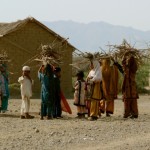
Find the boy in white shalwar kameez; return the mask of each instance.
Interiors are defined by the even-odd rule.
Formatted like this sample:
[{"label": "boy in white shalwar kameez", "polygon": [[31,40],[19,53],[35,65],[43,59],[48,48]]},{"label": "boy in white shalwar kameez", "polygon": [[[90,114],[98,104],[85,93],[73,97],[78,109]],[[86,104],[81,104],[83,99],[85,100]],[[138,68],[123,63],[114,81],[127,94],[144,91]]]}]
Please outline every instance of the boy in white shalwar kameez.
[{"label": "boy in white shalwar kameez", "polygon": [[33,116],[29,115],[30,103],[30,98],[32,95],[32,87],[33,81],[30,76],[30,67],[28,66],[24,66],[22,69],[23,72],[21,77],[19,77],[18,81],[21,85],[21,95],[22,99],[21,112],[21,119],[31,119],[35,117]]}]

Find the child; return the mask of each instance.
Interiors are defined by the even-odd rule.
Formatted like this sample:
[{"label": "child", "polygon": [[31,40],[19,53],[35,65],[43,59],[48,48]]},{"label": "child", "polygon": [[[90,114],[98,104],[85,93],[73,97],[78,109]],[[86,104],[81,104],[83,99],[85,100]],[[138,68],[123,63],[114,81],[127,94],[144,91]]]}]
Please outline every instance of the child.
[{"label": "child", "polygon": [[32,87],[33,81],[30,76],[30,67],[28,66],[24,66],[22,69],[23,72],[21,77],[19,77],[18,81],[21,85],[21,91],[22,101],[21,110],[21,114],[20,118],[23,119],[31,119],[35,117],[30,115],[29,116],[30,102],[30,98],[32,95]]},{"label": "child", "polygon": [[53,114],[54,100],[54,78],[53,69],[51,65],[47,64],[46,66],[42,65],[39,70],[38,72],[38,76],[41,83],[41,101],[42,99],[41,106],[41,120],[45,119],[42,117],[47,116],[48,120],[53,118]]},{"label": "child", "polygon": [[75,83],[75,87],[74,85],[75,90],[74,95],[74,105],[78,106],[77,107],[77,116],[78,114],[77,118],[84,118],[85,116],[85,80],[82,78],[84,78],[84,74],[83,71],[79,71],[76,76],[77,76],[77,81]]},{"label": "child", "polygon": [[55,67],[54,72],[54,79],[55,89],[55,93],[54,108],[54,113],[53,117],[56,118],[62,118],[61,113],[62,115],[61,104],[61,94],[60,96],[61,92],[60,83],[61,72],[61,68],[59,67]]}]

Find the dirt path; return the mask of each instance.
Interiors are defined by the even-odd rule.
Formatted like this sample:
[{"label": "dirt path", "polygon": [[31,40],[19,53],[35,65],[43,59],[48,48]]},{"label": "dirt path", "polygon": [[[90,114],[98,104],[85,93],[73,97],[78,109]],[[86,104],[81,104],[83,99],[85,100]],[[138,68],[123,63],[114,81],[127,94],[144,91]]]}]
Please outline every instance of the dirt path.
[{"label": "dirt path", "polygon": [[123,109],[123,104],[121,100],[115,100],[115,113],[112,117],[108,117],[102,116],[102,118],[94,122],[89,121],[86,119],[79,120],[74,118],[76,115],[76,108],[72,105],[73,101],[69,100],[71,106],[73,111],[73,115],[70,115],[63,113],[64,118],[62,119],[45,120],[41,121],[38,114],[40,102],[40,100],[32,100],[31,110],[32,114],[34,114],[36,118],[32,120],[20,120],[19,116],[21,100],[9,100],[9,111],[5,114],[0,114],[0,150],[21,150],[19,149],[28,150],[78,150],[139,150],[150,150],[150,96],[141,96],[138,101],[140,114],[138,119],[122,119]]}]

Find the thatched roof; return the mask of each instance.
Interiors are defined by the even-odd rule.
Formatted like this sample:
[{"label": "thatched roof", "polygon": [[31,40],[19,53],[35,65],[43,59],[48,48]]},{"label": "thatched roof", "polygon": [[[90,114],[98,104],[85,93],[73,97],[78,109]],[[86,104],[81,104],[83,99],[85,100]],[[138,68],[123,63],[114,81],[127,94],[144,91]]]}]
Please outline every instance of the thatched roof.
[{"label": "thatched roof", "polygon": [[[29,17],[23,20],[19,20],[15,22],[9,23],[0,23],[0,37],[2,37],[9,34],[9,33],[16,32],[14,31],[18,30],[29,22],[34,22],[36,23],[49,32],[55,36],[59,39],[61,40],[65,40],[65,38],[64,38],[50,29],[40,22],[34,18],[33,17]],[[69,43],[67,44],[75,50],[76,48],[72,45]]]}]

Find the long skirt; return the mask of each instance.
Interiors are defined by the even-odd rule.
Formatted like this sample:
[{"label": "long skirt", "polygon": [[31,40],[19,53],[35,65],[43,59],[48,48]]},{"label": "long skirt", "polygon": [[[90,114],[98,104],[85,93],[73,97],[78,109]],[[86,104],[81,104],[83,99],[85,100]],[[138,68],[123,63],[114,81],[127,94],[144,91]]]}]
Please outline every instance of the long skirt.
[{"label": "long skirt", "polygon": [[88,116],[89,118],[90,116],[90,114],[91,102],[92,101],[88,100],[86,102],[86,108]]},{"label": "long skirt", "polygon": [[8,108],[8,96],[4,96],[3,98],[2,96],[2,110],[6,111]]},{"label": "long skirt", "polygon": [[114,112],[114,100],[107,101],[103,100],[101,100],[100,103],[100,109],[101,113],[106,113],[104,112],[111,114],[115,113]]},{"label": "long skirt", "polygon": [[137,99],[124,99],[124,116],[127,117],[131,115],[134,116],[138,116],[138,112]]},{"label": "long skirt", "polygon": [[101,89],[100,84],[100,82],[96,83],[94,83],[93,88],[92,96],[91,97],[90,112],[90,117],[98,117],[99,113],[99,103],[102,97]]},{"label": "long skirt", "polygon": [[98,117],[99,113],[99,101],[95,100],[91,100],[90,109],[90,117]]},{"label": "long skirt", "polygon": [[50,102],[41,102],[41,114],[42,118],[44,116],[52,117],[54,112],[54,105]]}]

